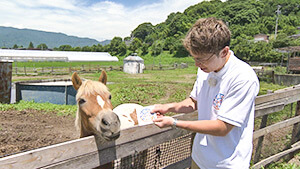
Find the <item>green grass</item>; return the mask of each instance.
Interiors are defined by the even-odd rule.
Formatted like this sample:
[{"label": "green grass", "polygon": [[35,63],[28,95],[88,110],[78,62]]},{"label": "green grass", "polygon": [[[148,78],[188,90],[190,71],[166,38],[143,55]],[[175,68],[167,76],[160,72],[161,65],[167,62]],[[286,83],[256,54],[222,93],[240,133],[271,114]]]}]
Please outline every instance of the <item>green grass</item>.
[{"label": "green grass", "polygon": [[[263,166],[261,169],[299,169],[300,167],[299,165],[293,164],[284,163],[280,162],[275,162],[277,163],[270,164],[269,166],[264,168]],[[300,153],[297,155],[300,156]]]},{"label": "green grass", "polygon": [[281,89],[288,87],[287,86],[275,84],[269,83],[262,81],[260,83],[260,90],[258,95],[263,95],[268,93],[268,91],[274,92],[275,91]]},{"label": "green grass", "polygon": [[177,58],[173,57],[173,55],[168,52],[164,51],[163,53],[157,56],[152,56],[149,54],[141,57],[144,59],[144,63],[147,65],[152,64],[159,64],[159,63],[163,65],[167,64],[182,63],[182,62],[187,63],[194,63],[192,57],[187,57]]},{"label": "green grass", "polygon": [[33,101],[25,101],[21,100],[19,103],[13,104],[0,104],[0,111],[2,111],[11,110],[11,109],[20,111],[32,109],[42,111],[45,113],[50,112],[57,112],[57,115],[70,115],[75,116],[76,111],[77,107],[74,105],[60,105],[49,103],[37,103]]},{"label": "green grass", "polygon": [[165,95],[166,85],[155,83],[132,83],[130,84],[126,84],[121,87],[122,88],[116,87],[111,90],[111,92],[113,97],[112,100],[112,104],[114,105],[118,105],[124,103],[135,103],[139,104],[146,105],[153,103],[161,98]]}]

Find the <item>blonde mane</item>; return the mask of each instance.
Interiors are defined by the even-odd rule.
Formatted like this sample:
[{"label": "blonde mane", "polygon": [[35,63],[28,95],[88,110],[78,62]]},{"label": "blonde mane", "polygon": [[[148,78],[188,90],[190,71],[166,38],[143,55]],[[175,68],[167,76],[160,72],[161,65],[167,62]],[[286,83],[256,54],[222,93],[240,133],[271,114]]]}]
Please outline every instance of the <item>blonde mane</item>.
[{"label": "blonde mane", "polygon": [[83,81],[81,86],[78,90],[77,92],[76,99],[77,101],[81,96],[85,95],[86,96],[97,94],[103,95],[107,93],[109,93],[109,91],[107,87],[102,83],[97,81],[85,80],[87,81]]}]

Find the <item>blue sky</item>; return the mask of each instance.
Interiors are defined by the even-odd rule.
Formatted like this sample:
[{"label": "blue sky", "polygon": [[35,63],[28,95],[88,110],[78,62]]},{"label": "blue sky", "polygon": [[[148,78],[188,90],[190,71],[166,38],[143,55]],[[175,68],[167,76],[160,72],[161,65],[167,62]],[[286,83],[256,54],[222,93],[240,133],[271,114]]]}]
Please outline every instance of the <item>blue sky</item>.
[{"label": "blue sky", "polygon": [[154,25],[165,21],[168,15],[173,12],[183,12],[188,7],[201,2],[203,0],[0,0],[0,26],[5,26],[19,28],[25,28],[53,32],[59,32],[74,36],[92,38],[101,41],[107,39],[111,39],[116,36],[123,38],[130,35],[131,32],[140,24],[146,22],[150,22]]}]

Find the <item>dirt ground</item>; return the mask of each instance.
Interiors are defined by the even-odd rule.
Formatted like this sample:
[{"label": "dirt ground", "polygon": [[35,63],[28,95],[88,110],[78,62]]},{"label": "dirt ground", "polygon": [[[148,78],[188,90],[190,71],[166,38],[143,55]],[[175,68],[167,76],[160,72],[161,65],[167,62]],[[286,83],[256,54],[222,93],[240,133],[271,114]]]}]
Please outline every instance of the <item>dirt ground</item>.
[{"label": "dirt ground", "polygon": [[21,152],[46,146],[79,138],[79,134],[76,130],[74,126],[74,122],[75,118],[70,116],[57,116],[56,113],[45,113],[34,110],[19,111],[13,110],[7,111],[0,111],[0,157],[1,157]]}]

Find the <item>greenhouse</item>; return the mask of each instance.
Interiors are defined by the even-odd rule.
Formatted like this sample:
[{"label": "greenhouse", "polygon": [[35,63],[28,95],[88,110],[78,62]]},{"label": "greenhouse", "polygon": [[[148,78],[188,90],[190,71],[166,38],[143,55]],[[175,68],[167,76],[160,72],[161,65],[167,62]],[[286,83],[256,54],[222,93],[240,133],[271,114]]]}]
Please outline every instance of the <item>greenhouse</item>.
[{"label": "greenhouse", "polygon": [[118,61],[118,57],[112,56],[107,52],[88,52],[66,51],[55,51],[33,50],[20,50],[4,49],[0,49],[0,59],[18,61],[26,62],[27,61],[59,61],[74,62],[95,61]]}]

